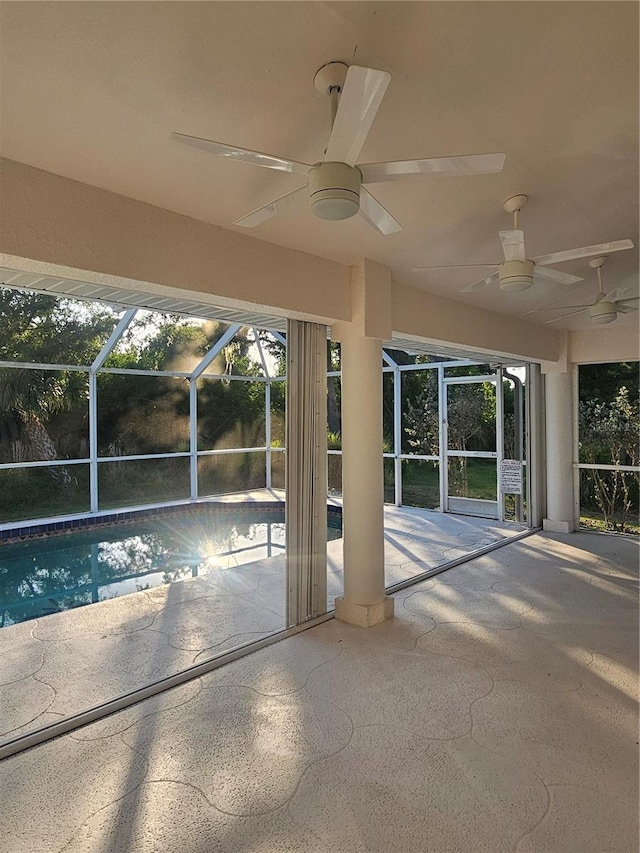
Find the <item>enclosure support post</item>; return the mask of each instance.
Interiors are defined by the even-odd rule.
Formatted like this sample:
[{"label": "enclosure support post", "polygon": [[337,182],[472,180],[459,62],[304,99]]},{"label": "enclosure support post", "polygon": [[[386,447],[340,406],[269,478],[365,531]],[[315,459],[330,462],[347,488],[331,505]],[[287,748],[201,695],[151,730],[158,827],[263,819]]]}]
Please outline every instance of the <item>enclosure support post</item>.
[{"label": "enclosure support post", "polygon": [[527,476],[526,483],[527,505],[527,522],[529,527],[538,527],[542,526],[544,485],[544,467],[542,463],[544,455],[544,426],[542,380],[540,365],[531,362],[526,369],[525,410],[526,432],[525,430],[526,446]]},{"label": "enclosure support post", "polygon": [[[573,427],[572,460],[575,463],[579,463],[580,459],[579,438],[579,366],[574,364],[572,370],[572,421]],[[576,464],[573,468],[573,486],[574,508],[574,529],[578,530],[580,526],[580,471]]]},{"label": "enclosure support post", "polygon": [[95,372],[91,371],[89,375],[89,445],[90,467],[90,511],[94,513],[98,511],[98,470],[97,453],[98,449],[97,422],[97,377]]},{"label": "enclosure support post", "polygon": [[496,451],[497,455],[496,462],[497,512],[500,521],[504,521],[504,494],[501,488],[501,464],[504,457],[504,402],[503,371],[502,367],[498,366],[496,372],[496,378],[495,389],[496,397]]},{"label": "enclosure support post", "polygon": [[271,460],[272,456],[271,449],[271,382],[268,378],[265,385],[265,434],[266,452],[265,456],[266,460],[265,482],[266,488],[270,490],[272,487],[272,481]]},{"label": "enclosure support post", "polygon": [[258,330],[254,327],[253,332],[256,345],[266,379],[265,388],[265,444],[266,448],[265,459],[265,487],[270,490],[272,487],[272,476],[271,429],[271,378]]},{"label": "enclosure support post", "polygon": [[402,448],[402,379],[399,367],[396,366],[393,371],[394,393],[394,473],[395,495],[395,505],[399,507],[402,505],[402,462],[401,458]]},{"label": "enclosure support post", "polygon": [[197,455],[198,443],[197,416],[197,379],[191,378],[189,382],[190,444],[190,495],[192,501],[198,499],[198,459]]},{"label": "enclosure support post", "polygon": [[448,512],[448,466],[447,443],[447,390],[444,379],[444,367],[441,365],[437,368],[438,372],[438,397],[439,419],[439,452],[440,462],[439,467],[440,505],[440,512]]},{"label": "enclosure support post", "polygon": [[[518,376],[503,369],[503,376],[509,379],[514,385],[514,439],[515,445],[514,458],[522,462],[524,458],[524,438],[522,409],[523,393],[523,389],[522,382]],[[524,522],[523,503],[523,495],[514,495],[515,516],[515,520],[519,522]]]}]

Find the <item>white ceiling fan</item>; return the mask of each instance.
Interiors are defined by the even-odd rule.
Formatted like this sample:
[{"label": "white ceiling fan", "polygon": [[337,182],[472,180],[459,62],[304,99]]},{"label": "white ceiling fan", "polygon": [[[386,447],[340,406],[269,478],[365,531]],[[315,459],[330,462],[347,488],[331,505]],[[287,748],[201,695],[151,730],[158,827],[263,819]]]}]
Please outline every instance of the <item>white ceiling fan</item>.
[{"label": "white ceiling fan", "polygon": [[504,256],[504,262],[493,264],[477,264],[434,266],[413,268],[414,273],[434,269],[461,267],[496,267],[495,271],[466,287],[460,292],[474,292],[498,280],[501,290],[508,292],[519,292],[529,289],[537,278],[547,279],[562,284],[573,284],[584,280],[580,277],[549,268],[547,266],[566,261],[633,248],[634,244],[628,239],[557,252],[528,259],[525,252],[524,233],[519,227],[519,214],[527,202],[527,196],[522,194],[511,197],[504,202],[504,209],[513,215],[514,226],[513,230],[499,232]]},{"label": "white ceiling fan", "polygon": [[627,291],[614,290],[606,295],[603,286],[601,270],[605,263],[607,257],[599,257],[589,261],[589,266],[596,270],[598,279],[598,295],[593,303],[588,303],[576,305],[559,306],[555,308],[539,309],[537,310],[562,310],[573,309],[566,313],[546,321],[545,324],[555,323],[582,313],[588,313],[593,323],[598,325],[605,324],[615,321],[619,313],[629,313],[638,311],[638,307],[629,303],[638,302],[640,297],[626,297]]},{"label": "white ceiling fan", "polygon": [[331,61],[315,74],[314,83],[317,90],[331,98],[332,127],[323,162],[307,164],[210,140],[172,132],[171,139],[209,152],[221,157],[307,177],[307,183],[236,220],[233,224],[245,227],[254,227],[291,207],[302,196],[308,195],[312,212],[320,218],[328,220],[348,219],[357,213],[384,235],[401,231],[402,227],[362,184],[394,180],[417,174],[437,174],[442,176],[473,175],[499,172],[504,166],[505,154],[497,153],[355,165],[391,78],[387,72]]}]

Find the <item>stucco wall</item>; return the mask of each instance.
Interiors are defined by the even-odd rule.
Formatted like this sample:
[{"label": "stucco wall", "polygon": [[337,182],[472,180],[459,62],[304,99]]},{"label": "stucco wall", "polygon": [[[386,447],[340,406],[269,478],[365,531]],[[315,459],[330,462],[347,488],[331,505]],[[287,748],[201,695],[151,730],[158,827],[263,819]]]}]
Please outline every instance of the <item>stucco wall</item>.
[{"label": "stucco wall", "polygon": [[[6,159],[0,161],[0,253],[50,266],[63,276],[65,269],[77,278],[79,270],[120,279],[123,286],[136,282],[179,289],[183,293],[210,294],[221,307],[262,310],[277,315],[333,324],[352,320],[362,324],[361,334],[385,338],[394,333],[489,353],[539,361],[554,361],[561,356],[560,335],[554,330],[450,300],[391,280],[388,269],[367,260],[353,268],[272,244]],[[362,293],[356,290],[365,271],[367,284]]]}]

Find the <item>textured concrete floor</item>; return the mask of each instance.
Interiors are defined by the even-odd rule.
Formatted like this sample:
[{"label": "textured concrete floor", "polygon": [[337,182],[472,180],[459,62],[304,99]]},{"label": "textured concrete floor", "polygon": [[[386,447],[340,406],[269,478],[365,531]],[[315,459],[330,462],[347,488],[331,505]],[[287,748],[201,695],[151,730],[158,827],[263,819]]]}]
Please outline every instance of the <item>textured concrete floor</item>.
[{"label": "textured concrete floor", "polygon": [[0,764],[0,850],[10,853],[281,853],[406,853],[503,853],[630,853],[638,848],[637,701],[637,542],[626,538],[583,533],[566,536],[534,535],[396,594],[396,618],[367,631],[331,621],[247,657],[184,686]]},{"label": "textured concrete floor", "polygon": [[[197,577],[59,613],[0,630],[0,740],[6,740],[124,694],[240,644],[285,628],[286,567],[283,555],[238,566],[247,554],[216,559],[216,568]],[[386,507],[385,556],[387,585],[451,560],[518,531],[521,527],[483,519]],[[328,543],[328,606],[343,591],[342,539]],[[256,492],[256,499],[264,499],[264,492]]]}]

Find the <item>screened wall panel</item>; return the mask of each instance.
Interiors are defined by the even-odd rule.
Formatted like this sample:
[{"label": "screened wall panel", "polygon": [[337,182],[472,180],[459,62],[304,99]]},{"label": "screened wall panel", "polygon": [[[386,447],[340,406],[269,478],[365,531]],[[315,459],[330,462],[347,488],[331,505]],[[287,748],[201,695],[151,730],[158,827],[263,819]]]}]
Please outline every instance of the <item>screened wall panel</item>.
[{"label": "screened wall panel", "polygon": [[58,459],[76,459],[88,456],[88,378],[86,373],[77,371],[41,370],[14,368],[0,368],[0,463],[44,461]]},{"label": "screened wall panel", "polygon": [[203,497],[213,495],[262,489],[266,487],[266,453],[262,452],[245,453],[239,452],[202,456],[198,457],[198,496]]},{"label": "screened wall panel", "polygon": [[493,501],[497,500],[497,461],[493,459],[466,457],[450,457],[448,461],[448,492],[450,496]]},{"label": "screened wall panel", "polygon": [[0,470],[0,522],[22,521],[37,518],[87,512],[90,508],[89,477],[89,463],[70,465],[57,465],[8,469]]},{"label": "screened wall panel", "polygon": [[496,451],[496,394],[495,385],[488,382],[483,383],[467,383],[459,385],[452,384],[447,386],[447,433],[449,449],[468,451]]},{"label": "screened wall panel", "polygon": [[342,455],[332,453],[327,455],[327,472],[328,492],[331,497],[338,497],[342,496]]},{"label": "screened wall panel", "polygon": [[188,457],[168,458],[160,458],[140,460],[127,460],[107,461],[99,463],[99,509],[185,499],[189,498],[189,461]]},{"label": "screened wall panel", "polygon": [[418,371],[407,371],[402,373],[401,380],[402,407],[401,436],[401,452],[405,454],[426,455],[439,455],[439,418],[438,373],[434,368]]},{"label": "screened wall panel", "polygon": [[385,458],[383,462],[384,490],[384,502],[391,504],[395,503],[395,464],[393,459]]},{"label": "screened wall panel", "polygon": [[97,378],[98,451],[100,456],[127,456],[141,454],[183,452],[189,450],[189,381],[182,378],[150,375],[144,376],[135,375],[101,374]]},{"label": "screened wall panel", "polygon": [[282,381],[271,382],[271,399],[270,412],[271,446],[283,448],[286,442],[285,425],[286,389],[286,382]]},{"label": "screened wall panel", "polygon": [[271,487],[274,489],[279,489],[284,490],[286,477],[285,478],[286,455],[284,452],[274,452],[270,454],[271,460]]},{"label": "screened wall panel", "polygon": [[437,509],[440,505],[439,463],[425,460],[411,460],[403,459],[402,464],[402,501],[404,505],[429,509]]},{"label": "screened wall panel", "polygon": [[198,394],[198,451],[261,447],[266,446],[265,411],[265,383],[239,380],[202,379],[197,382]]}]

